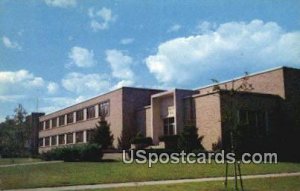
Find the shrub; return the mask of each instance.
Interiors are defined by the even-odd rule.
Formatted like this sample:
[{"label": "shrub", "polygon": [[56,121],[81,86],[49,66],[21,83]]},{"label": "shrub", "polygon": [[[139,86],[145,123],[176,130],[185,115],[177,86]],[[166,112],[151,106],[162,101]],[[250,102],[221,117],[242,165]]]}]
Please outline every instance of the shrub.
[{"label": "shrub", "polygon": [[165,148],[170,149],[168,148],[172,149],[170,148],[176,149],[178,144],[178,140],[179,136],[177,135],[164,135],[166,136],[161,136],[159,137],[159,141],[161,141],[165,143]]},{"label": "shrub", "polygon": [[135,148],[142,149],[150,145],[153,145],[153,142],[151,137],[144,137],[141,133],[137,133],[137,135],[131,140],[131,144],[133,144],[137,147]]},{"label": "shrub", "polygon": [[62,160],[67,162],[84,161],[99,161],[101,160],[103,155],[102,151],[101,146],[100,146],[96,144],[85,144],[83,145],[78,145],[63,147],[54,149],[47,152],[41,154],[41,158],[48,161],[51,160]]},{"label": "shrub", "polygon": [[102,148],[105,149],[112,147],[113,142],[114,138],[110,130],[110,126],[107,122],[104,117],[101,117],[100,120],[96,126],[96,128],[94,134],[92,138],[91,143],[102,145]]},{"label": "shrub", "polygon": [[187,152],[191,152],[194,150],[200,150],[198,149],[204,150],[204,148],[201,143],[203,137],[199,137],[197,130],[198,129],[194,126],[185,126],[182,132],[180,133],[178,141],[178,146],[180,150],[183,150]]}]

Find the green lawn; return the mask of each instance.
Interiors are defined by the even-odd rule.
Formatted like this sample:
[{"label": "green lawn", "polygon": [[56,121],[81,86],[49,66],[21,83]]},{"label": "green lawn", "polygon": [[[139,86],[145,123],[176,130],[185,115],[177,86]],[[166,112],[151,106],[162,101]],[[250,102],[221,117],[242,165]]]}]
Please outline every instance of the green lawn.
[{"label": "green lawn", "polygon": [[[151,191],[155,190],[160,191],[181,191],[185,190],[190,191],[225,191],[223,182],[218,181],[218,182],[187,183],[168,185],[145,186],[139,187],[113,188],[115,189],[102,189],[98,191]],[[275,178],[253,179],[244,181],[244,190],[249,191],[270,191],[268,190],[275,191],[295,191],[300,190],[300,176],[295,177],[287,177]],[[233,190],[234,184],[231,180],[229,183],[228,190]],[[97,190],[92,190],[95,191]]]},{"label": "green lawn", "polygon": [[[176,179],[191,178],[210,177],[223,176],[225,167],[224,165],[216,164],[155,164],[152,168],[148,168],[146,164],[124,164],[121,162],[83,163],[66,163],[46,164],[22,166],[8,167],[0,169],[0,189],[25,188],[59,186],[70,185],[93,184],[102,183],[123,182],[138,181],[157,180]],[[281,163],[275,164],[256,165],[252,164],[246,165],[242,165],[243,174],[260,174],[284,172],[300,172],[300,164],[290,163]]]},{"label": "green lawn", "polygon": [[0,166],[3,165],[17,164],[24,163],[40,162],[41,161],[40,159],[26,158],[1,158],[0,161]]}]

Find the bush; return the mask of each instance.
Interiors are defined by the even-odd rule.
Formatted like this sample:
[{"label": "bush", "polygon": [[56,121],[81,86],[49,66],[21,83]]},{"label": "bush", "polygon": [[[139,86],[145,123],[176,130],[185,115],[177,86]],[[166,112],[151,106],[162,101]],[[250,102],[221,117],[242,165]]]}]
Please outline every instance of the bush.
[{"label": "bush", "polygon": [[150,137],[137,137],[133,139],[131,143],[134,144],[139,144],[152,145],[153,143],[152,138]]},{"label": "bush", "polygon": [[178,142],[178,140],[179,136],[177,135],[164,135],[166,136],[161,136],[159,137],[159,141],[161,141],[165,143],[165,148],[169,149],[170,148],[177,148]]},{"label": "bush", "polygon": [[84,161],[99,161],[101,160],[103,155],[102,151],[101,146],[100,146],[96,144],[85,144],[83,145],[78,145],[63,147],[54,149],[47,152],[41,154],[41,158],[48,161],[51,160],[62,160],[67,162]]},{"label": "bush", "polygon": [[199,137],[198,133],[198,129],[194,126],[185,126],[182,132],[180,133],[178,141],[178,147],[180,150],[184,150],[186,152],[191,152],[194,150],[204,150],[204,148],[201,143],[203,136]]}]

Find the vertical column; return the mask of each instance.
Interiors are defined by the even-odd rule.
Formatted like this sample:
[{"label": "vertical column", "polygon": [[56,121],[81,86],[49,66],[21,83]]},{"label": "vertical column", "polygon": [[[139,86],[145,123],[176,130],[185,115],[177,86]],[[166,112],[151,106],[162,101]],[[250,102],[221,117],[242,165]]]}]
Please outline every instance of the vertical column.
[{"label": "vertical column", "polygon": [[59,144],[59,135],[56,135],[56,146],[60,145]]},{"label": "vertical column", "polygon": [[86,143],[87,141],[87,131],[85,129],[83,132],[83,142]]},{"label": "vertical column", "polygon": [[52,146],[52,136],[49,136],[49,146]]},{"label": "vertical column", "polygon": [[46,146],[45,145],[45,138],[42,138],[43,142],[42,147]]},{"label": "vertical column", "polygon": [[64,144],[67,144],[67,134],[64,134]]},{"label": "vertical column", "polygon": [[73,112],[73,123],[76,123],[77,119],[76,118],[76,112],[77,111]]},{"label": "vertical column", "polygon": [[43,130],[45,130],[45,125],[46,127],[45,122],[45,121],[42,122],[43,126]]},{"label": "vertical column", "polygon": [[64,115],[64,124],[67,125],[67,115]]},{"label": "vertical column", "polygon": [[76,132],[73,132],[73,144],[77,143],[76,142]]},{"label": "vertical column", "polygon": [[87,120],[87,110],[86,107],[83,111],[83,117],[84,119],[82,120]]},{"label": "vertical column", "polygon": [[49,119],[49,129],[52,129],[52,119]]},{"label": "vertical column", "polygon": [[97,118],[99,115],[99,109],[98,105],[95,105],[95,117]]}]

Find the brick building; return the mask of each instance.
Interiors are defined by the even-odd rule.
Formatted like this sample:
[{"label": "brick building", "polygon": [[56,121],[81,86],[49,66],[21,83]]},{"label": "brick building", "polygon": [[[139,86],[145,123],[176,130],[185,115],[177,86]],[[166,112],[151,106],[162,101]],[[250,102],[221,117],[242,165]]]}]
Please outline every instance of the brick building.
[{"label": "brick building", "polygon": [[281,67],[247,76],[247,83],[251,85],[251,90],[237,92],[232,96],[228,90],[233,86],[238,87],[245,82],[243,77],[224,82],[218,84],[219,89],[215,89],[215,84],[193,90],[173,89],[175,90],[158,90],[128,87],[124,87],[91,99],[44,116],[40,116],[39,146],[39,153],[63,145],[81,143],[87,142],[90,137],[91,130],[95,128],[95,124],[99,121],[99,117],[103,112],[107,113],[106,119],[110,125],[111,130],[114,136],[114,146],[117,147],[118,141],[122,134],[126,133],[133,137],[138,131],[148,137],[152,137],[154,144],[159,144],[159,137],[165,135],[171,135],[180,133],[185,125],[195,125],[198,129],[199,136],[203,136],[203,146],[208,150],[212,150],[215,144],[225,142],[226,118],[226,113],[230,104],[234,102],[236,107],[234,113],[238,123],[245,123],[251,125],[255,131],[267,136],[276,128],[281,125],[286,131],[290,128],[300,128],[300,114],[299,110],[300,100],[300,70],[295,68]]}]

